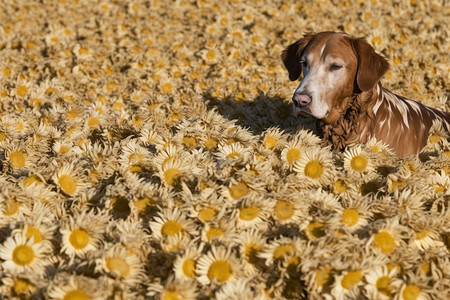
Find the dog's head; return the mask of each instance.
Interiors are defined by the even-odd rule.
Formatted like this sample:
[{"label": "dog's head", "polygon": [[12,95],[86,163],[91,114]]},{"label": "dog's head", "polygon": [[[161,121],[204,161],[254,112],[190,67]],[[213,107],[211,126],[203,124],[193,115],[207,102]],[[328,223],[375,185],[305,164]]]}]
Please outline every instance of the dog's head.
[{"label": "dog's head", "polygon": [[295,91],[292,99],[294,103],[293,108],[295,114],[308,114],[329,124],[335,123],[346,108],[346,101],[353,93],[360,93],[372,89],[389,68],[389,64],[383,57],[376,53],[372,46],[362,38],[356,38],[344,33],[328,32],[305,34],[302,38],[289,46],[283,51],[281,56],[284,64],[288,71],[290,80],[295,82],[303,72],[303,79]]}]

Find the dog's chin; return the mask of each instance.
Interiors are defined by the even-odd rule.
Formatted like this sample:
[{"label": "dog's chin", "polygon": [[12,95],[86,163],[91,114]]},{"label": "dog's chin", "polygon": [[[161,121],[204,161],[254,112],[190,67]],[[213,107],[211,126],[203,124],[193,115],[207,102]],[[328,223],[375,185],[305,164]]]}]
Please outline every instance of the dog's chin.
[{"label": "dog's chin", "polygon": [[325,120],[330,115],[329,111],[326,111],[325,114],[318,115],[311,111],[312,110],[308,107],[299,108],[294,105],[293,106],[293,113],[295,116],[312,117],[312,118]]}]

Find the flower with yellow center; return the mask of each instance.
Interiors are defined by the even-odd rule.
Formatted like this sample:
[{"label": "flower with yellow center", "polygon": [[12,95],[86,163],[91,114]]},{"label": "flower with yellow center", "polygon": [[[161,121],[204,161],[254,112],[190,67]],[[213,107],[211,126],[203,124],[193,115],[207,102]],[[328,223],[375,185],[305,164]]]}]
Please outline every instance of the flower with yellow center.
[{"label": "flower with yellow center", "polygon": [[85,180],[85,176],[83,176],[81,170],[75,168],[73,164],[65,165],[59,168],[52,178],[53,180],[64,194],[71,196],[74,196],[81,192],[83,189],[88,187],[89,183]]},{"label": "flower with yellow center", "polygon": [[351,291],[353,291],[359,287],[362,284],[364,275],[362,270],[350,270],[348,271],[344,271],[341,275],[337,275],[331,292],[336,298],[343,299],[347,296],[349,296]]},{"label": "flower with yellow center", "polygon": [[194,223],[192,219],[186,217],[178,208],[170,209],[166,208],[156,214],[159,216],[154,217],[154,221],[150,221],[150,227],[152,231],[152,235],[156,238],[160,239],[171,236],[180,235],[182,236],[187,234],[188,236],[196,234],[197,232],[196,224]]},{"label": "flower with yellow center", "polygon": [[6,157],[8,160],[8,161],[13,168],[18,168],[16,169],[24,168],[26,167],[28,160],[28,155],[22,150],[17,150],[15,151],[7,151]]},{"label": "flower with yellow center", "polygon": [[281,144],[283,143],[283,137],[282,133],[279,128],[269,128],[263,135],[263,139],[262,143],[264,147],[270,150],[271,150],[277,147]]},{"label": "flower with yellow center", "polygon": [[47,287],[46,294],[48,299],[78,300],[97,300],[104,299],[105,294],[109,293],[109,287],[107,286],[107,282],[104,277],[102,277],[95,279],[79,275],[74,275],[63,272],[59,272],[53,279]]},{"label": "flower with yellow center", "polygon": [[235,235],[231,242],[239,246],[239,252],[245,263],[244,266],[244,272],[247,274],[256,274],[258,271],[258,267],[261,267],[263,263],[262,259],[259,256],[260,252],[265,245],[266,240],[263,236],[263,232],[253,228],[243,231],[239,235]]},{"label": "flower with yellow center", "polygon": [[240,199],[248,194],[249,194],[250,190],[249,186],[244,182],[237,182],[237,183],[230,184],[232,185],[228,188],[229,195],[232,199],[236,200]]},{"label": "flower with yellow center", "polygon": [[292,257],[299,255],[304,249],[304,245],[305,241],[302,241],[297,238],[291,238],[283,237],[272,241],[264,246],[259,253],[258,257],[265,259],[265,264],[268,266],[272,264],[277,261],[283,261]]},{"label": "flower with yellow center", "polygon": [[184,171],[181,160],[176,158],[172,159],[169,159],[166,163],[165,162],[161,169],[161,176],[164,181],[163,182],[170,186],[174,186],[178,183],[181,176],[183,175]]},{"label": "flower with yellow center", "polygon": [[248,158],[250,154],[250,150],[246,148],[245,148],[239,143],[234,142],[230,144],[219,145],[218,147],[218,151],[214,154],[216,155],[218,159],[226,160],[231,159],[246,159]]},{"label": "flower with yellow center", "polygon": [[4,270],[13,274],[31,272],[37,274],[43,274],[45,271],[45,265],[50,262],[46,262],[46,257],[50,254],[51,248],[50,243],[35,243],[33,238],[27,238],[26,232],[22,231],[13,232],[13,235],[7,238],[5,242],[0,247],[0,257],[3,261],[2,266]]},{"label": "flower with yellow center", "polygon": [[376,299],[385,300],[392,299],[394,291],[398,288],[398,285],[394,279],[397,273],[397,268],[389,268],[386,266],[378,266],[369,271],[365,276],[365,279],[367,283],[364,287],[370,299]]},{"label": "flower with yellow center", "polygon": [[201,256],[198,261],[197,266],[198,281],[203,284],[208,284],[213,283],[218,284],[222,284],[229,281],[234,281],[242,275],[240,268],[241,264],[240,260],[232,253],[231,249],[228,249],[222,246],[217,247],[213,246],[209,252]]},{"label": "flower with yellow center", "polygon": [[248,198],[242,201],[235,213],[237,221],[236,227],[248,228],[254,226],[258,226],[258,228],[263,228],[267,225],[268,211],[266,206],[264,206],[262,200],[256,200]]},{"label": "flower with yellow center", "polygon": [[330,152],[327,150],[316,149],[314,150],[310,150],[305,152],[300,159],[295,162],[293,169],[297,174],[299,178],[299,184],[309,186],[318,186],[328,184],[332,178],[334,173],[334,168]]},{"label": "flower with yellow center", "polygon": [[192,240],[183,251],[181,255],[178,255],[174,263],[175,278],[183,280],[190,280],[196,278],[196,273],[197,263],[200,256],[202,252],[204,246],[203,242],[198,245]]},{"label": "flower with yellow center", "polygon": [[115,277],[120,278],[125,282],[129,284],[135,284],[142,280],[143,270],[143,265],[137,255],[126,248],[119,244],[116,244],[111,247],[105,248],[107,249],[102,258],[97,259],[96,262],[97,263],[96,270],[97,271],[110,274]]},{"label": "flower with yellow center", "polygon": [[373,171],[373,163],[370,154],[362,150],[361,146],[358,146],[346,149],[344,153],[344,168],[352,174],[365,174],[369,173]]},{"label": "flower with yellow center", "polygon": [[79,257],[84,257],[89,252],[97,250],[100,245],[100,239],[104,229],[104,225],[107,216],[98,214],[93,211],[88,212],[84,210],[80,212],[75,211],[73,216],[69,216],[67,220],[61,225],[60,232],[62,236],[62,245],[61,252],[64,252],[72,258],[76,256]]}]

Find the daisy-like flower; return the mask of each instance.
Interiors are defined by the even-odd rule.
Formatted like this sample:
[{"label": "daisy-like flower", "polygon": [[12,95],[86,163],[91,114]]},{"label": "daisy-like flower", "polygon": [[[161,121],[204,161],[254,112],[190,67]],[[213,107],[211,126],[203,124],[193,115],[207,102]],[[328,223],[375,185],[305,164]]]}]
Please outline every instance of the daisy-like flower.
[{"label": "daisy-like flower", "polygon": [[212,222],[205,224],[202,230],[202,241],[210,243],[214,241],[221,241],[226,242],[234,233],[236,229],[233,222],[222,220],[216,222]]},{"label": "daisy-like flower", "polygon": [[394,297],[395,300],[428,300],[436,298],[436,291],[433,291],[432,287],[429,286],[427,277],[418,276],[410,272],[408,272],[403,279],[397,279],[395,283],[399,285],[398,293]]},{"label": "daisy-like flower", "polygon": [[239,228],[248,228],[256,226],[262,230],[267,224],[269,213],[266,206],[261,199],[249,198],[245,198],[239,205],[235,211],[234,215],[233,217],[237,220],[236,226]]},{"label": "daisy-like flower", "polygon": [[338,223],[343,224],[345,228],[351,232],[353,232],[367,225],[371,218],[371,214],[370,207],[367,202],[365,198],[362,198],[365,200],[357,201],[359,200],[352,201],[346,205],[342,208],[338,209],[334,220],[330,221],[333,223]]},{"label": "daisy-like flower", "polygon": [[88,252],[92,252],[99,249],[105,224],[107,220],[107,216],[96,213],[92,210],[88,212],[84,210],[80,212],[75,211],[74,216],[68,216],[68,219],[61,225],[60,232],[62,236],[62,244],[61,251],[67,254],[72,260],[75,256],[80,257],[84,257]]},{"label": "daisy-like flower", "polygon": [[222,160],[233,159],[241,159],[246,160],[250,157],[251,151],[249,148],[246,148],[239,143],[232,143],[230,144],[223,144],[219,145],[218,150],[215,154],[217,158]]},{"label": "daisy-like flower", "polygon": [[367,242],[367,247],[372,247],[376,251],[382,254],[388,255],[393,253],[404,246],[406,245],[403,239],[408,231],[407,228],[399,224],[399,220],[397,216],[386,220],[385,222],[380,222],[377,224],[375,224],[378,229],[369,239]]},{"label": "daisy-like flower", "polygon": [[163,287],[163,285],[157,283],[153,283],[148,286],[148,290],[147,295],[153,297],[159,294],[159,299],[169,300],[176,299],[194,300],[198,299],[197,282],[193,280],[182,280],[169,276]]},{"label": "daisy-like flower", "polygon": [[73,275],[66,273],[58,273],[53,279],[47,289],[45,294],[47,299],[83,299],[100,300],[104,299],[110,293],[106,280],[102,277],[95,279],[79,275]]},{"label": "daisy-like flower", "polygon": [[281,237],[281,238],[271,241],[265,245],[257,255],[259,257],[266,260],[265,261],[266,266],[270,266],[276,262],[281,262],[286,259],[297,256],[301,255],[301,254],[305,247],[303,242],[298,238],[293,238]]},{"label": "daisy-like flower", "polygon": [[33,274],[43,274],[45,271],[45,267],[49,262],[46,261],[46,257],[51,253],[51,247],[49,243],[35,243],[33,238],[27,238],[25,231],[12,233],[14,234],[7,238],[5,242],[0,247],[0,257],[3,261],[2,266],[5,271],[12,274],[16,274],[30,272]]},{"label": "daisy-like flower", "polygon": [[203,243],[197,244],[196,240],[191,240],[187,247],[183,251],[181,255],[178,255],[173,265],[174,272],[177,279],[184,280],[191,280],[196,278],[196,272],[197,264],[198,260],[202,253],[205,244]]},{"label": "daisy-like flower", "polygon": [[119,278],[124,282],[131,286],[136,284],[142,281],[142,277],[144,273],[143,267],[144,267],[138,256],[119,244],[116,244],[111,247],[105,247],[106,251],[103,255],[103,257],[96,260],[96,271],[104,273],[109,274],[114,277]]},{"label": "daisy-like flower", "polygon": [[326,185],[330,183],[334,173],[334,168],[330,153],[326,150],[313,149],[315,150],[306,151],[302,157],[294,163],[293,170],[297,173],[299,180],[299,184],[307,186],[317,186]]},{"label": "daisy-like flower", "polygon": [[433,187],[433,191],[435,195],[450,195],[450,175],[446,174],[442,169],[441,172],[433,175],[427,178],[427,183]]},{"label": "daisy-like flower", "polygon": [[230,281],[234,281],[240,277],[242,272],[241,269],[241,261],[232,252],[231,248],[226,248],[222,246],[212,246],[211,250],[207,253],[201,256],[198,261],[197,266],[198,281],[204,285],[213,283],[218,284],[222,284]]},{"label": "daisy-like flower", "polygon": [[263,263],[262,259],[258,255],[266,243],[266,240],[263,236],[262,231],[257,230],[253,228],[242,232],[234,237],[230,243],[235,244],[239,247],[239,252],[245,263],[243,270],[245,274],[254,275],[258,272],[258,268],[262,267]]},{"label": "daisy-like flower", "polygon": [[74,196],[78,194],[82,191],[89,186],[89,184],[82,172],[79,168],[75,167],[73,163],[69,164],[66,164],[61,167],[60,166],[54,175],[53,175],[52,179],[63,193],[70,196]]},{"label": "daisy-like flower", "polygon": [[400,213],[400,218],[409,218],[417,214],[421,214],[423,212],[426,199],[426,193],[420,190],[417,190],[413,188],[406,188],[400,191],[396,189],[393,194],[393,198],[397,206],[397,208]]},{"label": "daisy-like flower", "polygon": [[3,275],[2,281],[2,285],[0,287],[0,294],[6,298],[17,299],[31,299],[33,294],[35,294],[38,289],[43,287],[43,282],[45,282],[42,278],[35,274],[29,273],[28,274],[24,274],[8,276]]},{"label": "daisy-like flower", "polygon": [[283,135],[279,128],[269,128],[263,133],[262,138],[262,145],[266,148],[271,150],[274,149],[278,148],[284,144],[285,142]]},{"label": "daisy-like flower", "polygon": [[306,213],[307,209],[306,203],[297,195],[293,194],[295,195],[278,196],[273,200],[269,210],[270,216],[276,220],[278,224],[296,223],[300,223]]},{"label": "daisy-like flower", "polygon": [[201,51],[201,53],[200,53],[203,60],[206,64],[210,65],[218,63],[223,55],[221,49],[220,49],[217,47],[209,47]]},{"label": "daisy-like flower", "polygon": [[28,153],[34,151],[28,151],[23,147],[12,146],[11,148],[7,148],[5,152],[6,161],[9,167],[10,167],[14,170],[18,170],[30,168],[32,165],[33,157]]},{"label": "daisy-like flower", "polygon": [[344,168],[352,175],[358,175],[367,177],[367,175],[374,171],[374,167],[373,160],[370,153],[362,150],[361,146],[357,145],[356,147],[347,148],[344,153]]},{"label": "daisy-like flower", "polygon": [[154,220],[149,223],[153,236],[158,239],[161,239],[165,237],[177,235],[186,235],[191,236],[196,234],[197,232],[196,224],[190,219],[189,219],[177,208],[171,209],[167,208],[157,213],[158,216],[154,218]]},{"label": "daisy-like flower", "polygon": [[334,279],[334,283],[332,288],[331,293],[335,299],[357,298],[360,293],[359,288],[363,283],[363,279],[365,275],[366,271],[358,269],[352,269],[354,270],[343,271],[340,275],[336,275]]},{"label": "daisy-like flower", "polygon": [[151,128],[143,128],[140,132],[139,137],[140,141],[144,144],[143,145],[147,147],[154,144],[158,136],[158,132],[155,130]]},{"label": "daisy-like flower", "polygon": [[381,299],[379,300],[387,299],[385,300],[391,299],[397,290],[398,289],[397,282],[394,280],[397,273],[397,269],[386,265],[382,265],[376,267],[369,271],[365,275],[365,279],[367,283],[364,287],[366,294],[369,299]]},{"label": "daisy-like flower", "polygon": [[287,163],[287,165],[291,170],[293,165],[296,161],[297,161],[302,157],[302,153],[306,150],[301,144],[298,139],[294,139],[290,141],[284,146],[284,147],[281,153],[281,157],[282,161]]},{"label": "daisy-like flower", "polygon": [[231,282],[227,282],[223,285],[221,287],[219,291],[215,293],[215,299],[220,300],[234,300],[247,299],[262,300],[267,299],[264,291],[261,287],[258,289],[251,283],[251,279],[247,278],[242,280]]}]

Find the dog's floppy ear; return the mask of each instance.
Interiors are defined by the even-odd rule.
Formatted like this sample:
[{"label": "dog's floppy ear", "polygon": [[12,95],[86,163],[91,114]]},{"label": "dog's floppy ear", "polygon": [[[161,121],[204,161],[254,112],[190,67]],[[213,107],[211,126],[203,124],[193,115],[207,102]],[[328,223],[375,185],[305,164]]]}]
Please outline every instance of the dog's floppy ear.
[{"label": "dog's floppy ear", "polygon": [[386,59],[382,56],[376,53],[373,47],[363,38],[352,38],[351,43],[355,52],[358,62],[358,67],[356,77],[356,84],[360,91],[367,91],[374,87],[374,86],[387,71],[389,68],[389,64]]},{"label": "dog's floppy ear", "polygon": [[314,36],[314,33],[306,33],[302,38],[298,40],[294,43],[290,45],[282,52],[281,57],[285,66],[289,73],[289,80],[293,81],[297,80],[301,74],[301,67],[300,60],[304,50],[309,42]]}]

